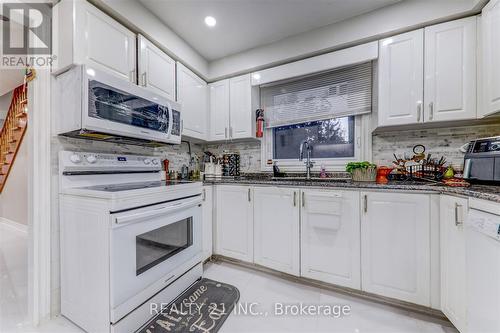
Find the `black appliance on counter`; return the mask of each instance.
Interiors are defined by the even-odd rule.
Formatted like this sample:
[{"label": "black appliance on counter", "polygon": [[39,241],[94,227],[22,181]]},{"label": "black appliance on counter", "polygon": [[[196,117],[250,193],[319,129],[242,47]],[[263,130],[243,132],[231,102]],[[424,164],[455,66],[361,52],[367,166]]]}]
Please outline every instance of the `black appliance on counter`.
[{"label": "black appliance on counter", "polygon": [[222,167],[222,175],[225,176],[240,176],[240,155],[236,153],[226,153],[228,154],[223,154]]},{"label": "black appliance on counter", "polygon": [[467,153],[464,158],[464,179],[466,179],[470,182],[477,183],[487,183],[500,185],[500,136],[495,137],[485,138],[475,140],[470,142]]}]

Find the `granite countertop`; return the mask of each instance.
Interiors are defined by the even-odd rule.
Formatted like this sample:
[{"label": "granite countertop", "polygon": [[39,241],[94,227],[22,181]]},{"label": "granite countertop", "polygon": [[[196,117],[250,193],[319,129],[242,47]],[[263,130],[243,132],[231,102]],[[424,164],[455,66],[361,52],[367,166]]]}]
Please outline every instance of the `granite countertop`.
[{"label": "granite countertop", "polygon": [[368,182],[355,182],[351,180],[341,179],[315,179],[307,181],[302,179],[284,178],[274,178],[258,176],[248,177],[250,176],[241,176],[243,177],[217,179],[204,181],[205,185],[230,184],[253,185],[292,186],[297,187],[332,188],[367,189],[384,190],[382,189],[409,191],[418,191],[439,193],[459,195],[492,201],[500,203],[500,186],[492,185],[472,185],[469,187],[451,187],[424,181],[393,181],[386,184],[379,184]]}]

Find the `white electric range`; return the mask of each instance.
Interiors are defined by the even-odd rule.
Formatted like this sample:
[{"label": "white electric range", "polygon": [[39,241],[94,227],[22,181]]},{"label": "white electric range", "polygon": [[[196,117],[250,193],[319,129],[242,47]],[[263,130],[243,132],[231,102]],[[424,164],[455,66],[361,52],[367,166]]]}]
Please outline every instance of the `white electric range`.
[{"label": "white electric range", "polygon": [[161,180],[161,161],[155,157],[145,156],[87,153],[63,151],[59,155],[61,254],[61,313],[88,332],[130,332],[136,330],[153,316],[151,304],[169,303],[202,276],[201,200],[202,184],[198,182]]}]

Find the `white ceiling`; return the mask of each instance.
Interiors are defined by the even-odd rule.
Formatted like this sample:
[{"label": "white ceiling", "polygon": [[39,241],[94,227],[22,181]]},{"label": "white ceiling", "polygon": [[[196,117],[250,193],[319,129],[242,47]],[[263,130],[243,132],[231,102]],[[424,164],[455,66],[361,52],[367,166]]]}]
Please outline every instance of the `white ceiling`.
[{"label": "white ceiling", "polygon": [[[20,85],[24,82],[24,68],[9,68],[5,66],[0,66],[0,96],[4,95]],[[13,30],[21,30],[22,26],[16,23],[11,21],[11,26],[9,27]],[[3,40],[2,38],[3,34],[0,34],[0,55],[1,53],[1,48],[3,45]],[[14,36],[19,36],[19,33],[14,33]],[[3,20],[0,20],[0,24],[2,24]]]},{"label": "white ceiling", "polygon": [[[205,58],[210,61],[247,50],[258,46],[265,45],[298,34],[331,24],[401,1],[402,0],[138,0],[195,49]],[[207,27],[204,23],[204,18],[209,15],[216,18],[218,24],[213,28]]]},{"label": "white ceiling", "polygon": [[1,96],[9,92],[24,83],[24,70],[20,69],[0,69],[0,96]]}]

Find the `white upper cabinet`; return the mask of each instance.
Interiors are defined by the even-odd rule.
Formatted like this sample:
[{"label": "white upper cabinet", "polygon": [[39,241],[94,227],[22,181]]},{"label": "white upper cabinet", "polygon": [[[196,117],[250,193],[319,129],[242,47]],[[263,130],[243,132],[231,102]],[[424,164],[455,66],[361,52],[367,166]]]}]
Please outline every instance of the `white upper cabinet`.
[{"label": "white upper cabinet", "polygon": [[229,80],[228,79],[209,84],[210,108],[210,134],[209,139],[212,141],[225,140],[229,138],[228,134],[229,128]]},{"label": "white upper cabinet", "polygon": [[214,141],[236,139],[255,138],[255,123],[254,108],[256,108],[258,103],[258,88],[252,88],[251,83],[250,74],[219,81],[209,84],[210,96],[210,109],[211,119],[209,140]]},{"label": "white upper cabinet", "polygon": [[423,112],[422,108],[423,98],[423,29],[418,30],[384,39],[379,42],[379,49],[378,72],[379,77],[378,86],[379,95],[378,116],[378,122],[379,126],[386,126],[419,123],[423,122]]},{"label": "white upper cabinet", "polygon": [[65,69],[74,64],[86,64],[94,67],[135,83],[136,79],[136,35],[113,19],[86,1],[75,1],[63,0],[54,7],[53,27],[54,53],[57,57],[53,70],[57,72]]},{"label": "white upper cabinet", "polygon": [[424,109],[425,121],[449,121],[476,118],[476,16],[462,19],[432,26],[425,28],[425,75],[424,88],[425,104]]},{"label": "white upper cabinet", "polygon": [[230,79],[230,127],[229,134],[231,139],[251,138],[254,137],[254,129],[255,117],[252,102],[252,91],[250,74],[241,76]]},{"label": "white upper cabinet", "polygon": [[482,14],[482,25],[481,29],[482,33],[482,69],[481,73],[482,83],[482,100],[478,114],[483,117],[500,111],[500,0],[491,0],[483,9]]},{"label": "white upper cabinet", "polygon": [[216,226],[215,249],[215,253],[232,258],[248,262],[253,262],[253,192],[251,187],[245,186],[234,186],[229,185],[225,186],[216,186]]},{"label": "white upper cabinet", "polygon": [[378,126],[387,126],[414,124],[426,122],[449,121],[472,119],[477,118],[477,93],[476,89],[477,75],[477,35],[477,20],[475,16],[432,26],[384,39],[379,42],[378,81],[379,98],[378,111]]},{"label": "white upper cabinet", "polygon": [[139,68],[138,76],[140,85],[156,93],[172,100],[175,100],[175,61],[140,34],[138,37],[139,56],[138,60]]},{"label": "white upper cabinet", "polygon": [[209,119],[208,108],[208,84],[200,78],[194,73],[179,62],[177,64],[177,100],[182,106],[183,127],[182,134],[194,138],[202,140],[207,140],[208,138]]},{"label": "white upper cabinet", "polygon": [[356,289],[361,289],[360,262],[360,240],[359,191],[320,190],[312,189],[303,189],[301,197],[301,275],[308,278]]},{"label": "white upper cabinet", "polygon": [[384,296],[430,307],[430,277],[431,273],[430,252],[430,197],[426,194],[417,194],[378,192],[361,192],[362,204],[361,231],[361,246],[362,290]]},{"label": "white upper cabinet", "polygon": [[440,201],[440,241],[441,263],[441,307],[442,311],[460,332],[466,332],[466,295],[464,291],[466,287],[466,272],[464,219],[466,218],[468,210],[468,199],[442,195]]},{"label": "white upper cabinet", "polygon": [[266,267],[297,276],[300,274],[299,226],[299,190],[292,188],[264,187],[254,187],[254,262]]}]

